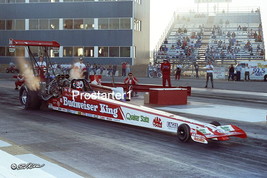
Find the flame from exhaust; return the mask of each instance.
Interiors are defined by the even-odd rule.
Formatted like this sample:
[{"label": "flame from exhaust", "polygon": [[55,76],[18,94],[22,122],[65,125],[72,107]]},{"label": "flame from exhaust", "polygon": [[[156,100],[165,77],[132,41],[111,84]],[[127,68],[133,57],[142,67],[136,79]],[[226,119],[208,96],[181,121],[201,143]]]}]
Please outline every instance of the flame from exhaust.
[{"label": "flame from exhaust", "polygon": [[70,77],[71,81],[73,79],[84,79],[84,75],[82,70],[78,67],[74,65],[70,71]]},{"label": "flame from exhaust", "polygon": [[18,63],[21,74],[23,75],[25,79],[25,83],[27,87],[31,90],[36,91],[40,89],[40,78],[35,76],[34,75],[34,74],[31,64],[24,59],[25,58],[19,58],[21,59],[17,59],[17,63]]}]

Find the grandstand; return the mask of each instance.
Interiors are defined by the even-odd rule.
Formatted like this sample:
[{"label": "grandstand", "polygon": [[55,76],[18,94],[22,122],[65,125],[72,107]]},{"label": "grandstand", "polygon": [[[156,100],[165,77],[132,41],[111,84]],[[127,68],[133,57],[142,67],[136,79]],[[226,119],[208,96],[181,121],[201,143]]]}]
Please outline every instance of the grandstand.
[{"label": "grandstand", "polygon": [[255,11],[251,12],[246,11],[238,12],[219,12],[207,15],[207,13],[195,13],[195,12],[175,14],[168,27],[159,44],[154,51],[153,56],[155,63],[159,63],[166,58],[173,64],[182,64],[188,68],[194,65],[196,62],[200,65],[205,65],[207,61],[211,61],[215,64],[225,66],[230,64],[234,64],[242,60],[265,60],[265,51],[261,18],[261,14],[259,8]]}]

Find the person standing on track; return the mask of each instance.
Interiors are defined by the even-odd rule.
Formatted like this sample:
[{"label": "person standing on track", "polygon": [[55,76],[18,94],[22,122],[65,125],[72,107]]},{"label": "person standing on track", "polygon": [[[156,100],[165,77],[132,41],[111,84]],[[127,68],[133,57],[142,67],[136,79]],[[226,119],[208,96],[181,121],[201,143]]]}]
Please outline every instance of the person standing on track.
[{"label": "person standing on track", "polygon": [[199,73],[198,75],[199,67],[199,66],[196,62],[194,66],[195,67],[196,77],[197,78],[199,78]]},{"label": "person standing on track", "polygon": [[13,78],[16,78],[15,85],[15,90],[16,90],[20,89],[17,87],[20,87],[24,84],[25,80],[23,75],[19,74],[17,76],[13,76]]},{"label": "person standing on track", "polygon": [[245,77],[244,81],[249,81],[250,79],[250,69],[248,65],[249,64],[245,64]]},{"label": "person standing on track", "polygon": [[236,81],[240,81],[241,77],[241,72],[242,68],[241,65],[237,65],[236,68]]},{"label": "person standing on track", "polygon": [[178,64],[176,68],[175,76],[175,80],[180,80],[181,73],[182,67],[182,65]]},{"label": "person standing on track", "polygon": [[213,81],[213,70],[214,68],[211,62],[209,61],[205,68],[207,70],[206,75],[206,84],[205,88],[207,88],[209,79],[210,78],[212,86],[212,88],[214,88]]},{"label": "person standing on track", "polygon": [[170,86],[171,88],[171,83],[170,76],[171,72],[169,71],[171,71],[171,67],[169,61],[166,59],[165,58],[162,64],[161,65],[161,66],[162,76],[163,74],[162,79],[163,87],[166,87],[166,81],[168,81],[169,88]]}]

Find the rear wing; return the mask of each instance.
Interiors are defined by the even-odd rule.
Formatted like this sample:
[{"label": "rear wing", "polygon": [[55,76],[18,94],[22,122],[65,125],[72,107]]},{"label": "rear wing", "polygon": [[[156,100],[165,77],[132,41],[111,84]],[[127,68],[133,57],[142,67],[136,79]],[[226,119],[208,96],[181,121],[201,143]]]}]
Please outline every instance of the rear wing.
[{"label": "rear wing", "polygon": [[9,39],[9,45],[12,46],[35,46],[50,47],[54,47],[59,48],[60,46],[60,44],[58,42],[54,41],[35,41],[23,40],[19,40]]},{"label": "rear wing", "polygon": [[[14,53],[16,46],[23,46],[27,48],[31,63],[32,68],[34,68],[36,66],[40,67],[34,55],[31,50],[31,46],[32,48],[33,46],[42,48],[44,53],[42,54],[43,56],[43,58],[46,63],[46,67],[48,70],[51,65],[52,67],[52,64],[49,55],[49,48],[53,48],[53,50],[58,50],[60,46],[60,45],[58,42],[54,41],[37,41],[23,40],[19,40],[9,39],[9,51]],[[33,71],[36,76],[37,74],[35,70],[34,69]],[[52,72],[55,76],[55,73],[53,69]],[[46,74],[49,75],[48,73]],[[45,76],[47,77],[49,76]],[[48,83],[48,80],[47,81]]]}]

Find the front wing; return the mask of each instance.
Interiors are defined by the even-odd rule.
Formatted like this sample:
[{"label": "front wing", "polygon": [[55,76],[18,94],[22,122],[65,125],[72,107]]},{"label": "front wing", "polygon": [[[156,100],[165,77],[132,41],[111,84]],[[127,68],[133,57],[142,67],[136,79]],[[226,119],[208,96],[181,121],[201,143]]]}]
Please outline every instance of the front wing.
[{"label": "front wing", "polygon": [[205,128],[201,128],[194,131],[191,131],[191,136],[192,140],[202,143],[207,143],[209,139],[210,140],[214,140],[223,141],[231,139],[228,137],[236,137],[243,138],[247,138],[247,134],[243,130],[238,127],[234,125],[231,125],[215,126],[210,125]]}]

